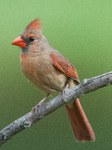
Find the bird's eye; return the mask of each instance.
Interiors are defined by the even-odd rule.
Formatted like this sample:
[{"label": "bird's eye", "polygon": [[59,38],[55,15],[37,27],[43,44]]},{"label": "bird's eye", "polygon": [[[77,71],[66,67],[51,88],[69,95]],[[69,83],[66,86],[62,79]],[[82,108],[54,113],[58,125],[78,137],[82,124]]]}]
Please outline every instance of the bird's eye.
[{"label": "bird's eye", "polygon": [[29,37],[30,42],[32,42],[36,39],[34,37]]}]

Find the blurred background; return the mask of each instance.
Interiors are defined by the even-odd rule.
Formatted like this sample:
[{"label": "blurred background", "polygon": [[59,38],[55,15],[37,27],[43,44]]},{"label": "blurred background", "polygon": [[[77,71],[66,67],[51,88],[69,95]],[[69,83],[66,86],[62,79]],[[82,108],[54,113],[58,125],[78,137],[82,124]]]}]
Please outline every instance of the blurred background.
[{"label": "blurred background", "polygon": [[[0,0],[0,72],[0,130],[28,112],[46,95],[39,91],[26,79],[21,70],[19,61],[20,47],[12,46],[11,43],[23,30],[32,20],[38,17],[41,18],[43,34],[47,39],[52,47],[56,49],[64,55],[75,67],[81,81],[85,78],[89,78],[111,71],[112,67],[112,0],[95,0],[97,1],[83,0],[55,0],[57,1],[49,0],[21,0],[17,1],[11,0],[10,1],[4,0]],[[104,150],[108,149],[112,149],[112,86],[108,86],[106,87],[90,93],[80,98],[80,101],[88,119],[94,131],[96,138],[94,142],[89,142],[79,143],[74,140],[70,124],[64,107],[62,107],[51,114],[45,117],[35,124],[30,128],[19,133],[1,147],[1,150],[32,150],[36,149],[41,150],[74,150],[72,149],[81,150],[96,150],[100,149]],[[55,95],[51,95],[47,100],[51,99]]]}]

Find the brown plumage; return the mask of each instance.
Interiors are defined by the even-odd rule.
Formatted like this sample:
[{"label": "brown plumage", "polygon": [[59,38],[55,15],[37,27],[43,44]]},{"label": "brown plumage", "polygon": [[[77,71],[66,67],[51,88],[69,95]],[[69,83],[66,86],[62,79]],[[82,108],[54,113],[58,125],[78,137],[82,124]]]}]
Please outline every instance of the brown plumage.
[{"label": "brown plumage", "polygon": [[[39,89],[48,94],[47,95],[35,108],[38,109],[37,107],[42,104],[43,101],[47,98],[49,94],[62,92],[66,87],[67,84],[69,89],[74,87],[75,85],[80,83],[77,73],[75,69],[67,59],[60,53],[56,50],[50,47],[50,46],[46,38],[42,35],[41,30],[42,27],[40,26],[41,24],[38,19],[36,19],[30,23],[23,31],[19,37],[15,39],[12,43],[12,45],[16,45],[21,47],[21,51],[20,58],[21,68],[23,72],[26,77],[30,81]],[[73,133],[77,141],[93,141],[95,138],[94,134],[90,125],[86,117],[78,99],[76,99],[65,106],[72,127]]]}]

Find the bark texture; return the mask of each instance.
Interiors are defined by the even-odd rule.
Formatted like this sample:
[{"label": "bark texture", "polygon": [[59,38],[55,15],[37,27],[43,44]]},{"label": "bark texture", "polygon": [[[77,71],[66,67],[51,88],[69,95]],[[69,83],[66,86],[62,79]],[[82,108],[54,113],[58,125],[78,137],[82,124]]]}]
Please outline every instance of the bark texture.
[{"label": "bark texture", "polygon": [[6,142],[16,134],[23,130],[28,128],[32,126],[34,123],[38,121],[45,116],[51,113],[62,106],[73,100],[82,96],[83,96],[88,93],[96,90],[105,86],[111,85],[112,83],[112,72],[108,72],[108,73],[103,74],[99,76],[94,77],[89,79],[84,79],[81,84],[80,84],[69,90],[67,90],[65,94],[59,95],[56,97],[45,103],[44,103],[39,107],[38,108],[38,113],[36,114],[34,110],[32,111],[31,111],[20,118],[16,120],[12,123],[6,127],[1,131],[0,132],[0,146]]}]

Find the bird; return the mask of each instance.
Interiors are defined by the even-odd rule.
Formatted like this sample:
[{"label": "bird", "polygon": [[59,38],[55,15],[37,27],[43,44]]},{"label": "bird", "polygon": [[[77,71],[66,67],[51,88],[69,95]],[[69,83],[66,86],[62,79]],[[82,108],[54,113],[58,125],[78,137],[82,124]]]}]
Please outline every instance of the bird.
[{"label": "bird", "polygon": [[[20,47],[20,61],[21,69],[24,74],[29,81],[38,89],[46,93],[46,96],[33,108],[31,109],[35,109],[37,110],[39,106],[43,103],[48,96],[53,93],[57,93],[57,94],[66,92],[65,88],[66,89],[70,89],[74,87],[76,85],[80,84],[80,80],[79,80],[77,72],[73,65],[58,51],[51,47],[49,43],[46,38],[42,35],[42,24],[39,18],[36,18],[27,25],[27,26],[22,32],[11,44]],[[77,142],[91,141],[95,141],[95,136],[91,126],[86,116],[80,103],[78,98],[76,98],[76,99],[72,101],[65,105],[65,108],[72,128],[73,134]]]}]

